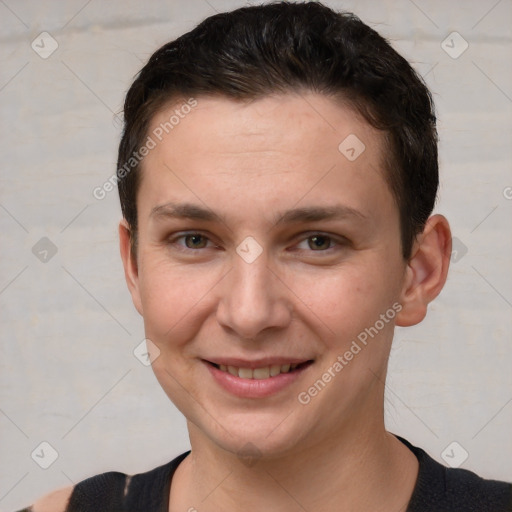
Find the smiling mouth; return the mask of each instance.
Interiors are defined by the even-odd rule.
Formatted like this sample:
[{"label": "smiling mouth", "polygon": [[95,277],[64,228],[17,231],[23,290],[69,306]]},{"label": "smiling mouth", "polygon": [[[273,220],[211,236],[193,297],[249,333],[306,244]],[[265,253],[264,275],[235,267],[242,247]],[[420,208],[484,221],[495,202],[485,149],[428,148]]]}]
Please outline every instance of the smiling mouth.
[{"label": "smiling mouth", "polygon": [[270,365],[257,368],[236,367],[236,366],[217,364],[207,361],[207,363],[224,372],[243,379],[253,379],[257,380],[266,379],[277,376],[281,374],[292,373],[300,370],[313,363],[313,360],[309,360],[302,363],[298,363],[277,365]]}]

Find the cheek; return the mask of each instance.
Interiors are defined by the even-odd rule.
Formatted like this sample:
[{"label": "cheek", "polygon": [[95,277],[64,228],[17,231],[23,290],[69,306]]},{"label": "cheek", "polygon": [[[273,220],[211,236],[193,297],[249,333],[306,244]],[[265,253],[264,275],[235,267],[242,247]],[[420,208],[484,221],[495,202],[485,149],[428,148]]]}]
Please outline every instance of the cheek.
[{"label": "cheek", "polygon": [[[326,270],[303,276],[295,274],[292,281],[294,291],[301,300],[304,317],[309,318],[313,329],[328,334],[322,339],[328,349],[342,351],[349,348],[352,341],[359,337],[364,340],[365,333],[370,340],[375,336],[375,325],[377,321],[378,337],[392,335],[393,321],[396,312],[392,307],[396,302],[396,279],[393,272],[384,265],[380,267],[367,261],[357,265],[341,267],[337,270]],[[385,314],[389,311],[382,326],[381,314]],[[368,329],[372,335],[368,335]]]},{"label": "cheek", "polygon": [[196,383],[188,378],[192,374],[194,358],[187,357],[187,353],[192,353],[194,349],[194,341],[207,316],[208,300],[209,293],[214,287],[215,280],[211,271],[187,268],[170,264],[164,257],[149,253],[141,262],[139,277],[145,331],[145,335],[156,347],[155,352],[157,356],[152,363],[152,369],[161,386],[173,402],[180,410],[185,411],[191,395],[197,396]]},{"label": "cheek", "polygon": [[191,337],[190,330],[197,329],[200,324],[194,320],[201,312],[209,291],[214,287],[215,277],[210,270],[196,268],[192,269],[170,264],[162,258],[148,257],[143,263],[139,272],[139,278],[146,331],[146,336],[163,348],[172,341],[179,345],[179,340],[185,340]]}]

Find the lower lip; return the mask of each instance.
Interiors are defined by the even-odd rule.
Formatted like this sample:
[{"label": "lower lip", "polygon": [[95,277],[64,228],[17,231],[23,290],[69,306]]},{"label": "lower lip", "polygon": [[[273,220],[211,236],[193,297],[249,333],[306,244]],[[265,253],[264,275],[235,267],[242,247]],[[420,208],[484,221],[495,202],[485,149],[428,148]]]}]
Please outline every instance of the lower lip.
[{"label": "lower lip", "polygon": [[263,379],[243,379],[221,370],[206,361],[205,364],[216,382],[223,388],[235,396],[246,398],[264,398],[276,394],[297,380],[311,365],[311,363],[297,369],[288,373],[282,373],[276,376]]}]

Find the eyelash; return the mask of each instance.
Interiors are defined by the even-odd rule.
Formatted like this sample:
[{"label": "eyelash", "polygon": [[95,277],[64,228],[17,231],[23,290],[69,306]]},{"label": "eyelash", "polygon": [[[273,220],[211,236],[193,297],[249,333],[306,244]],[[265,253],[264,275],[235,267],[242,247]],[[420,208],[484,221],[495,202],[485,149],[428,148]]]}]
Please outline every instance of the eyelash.
[{"label": "eyelash", "polygon": [[[320,232],[312,232],[307,236],[300,239],[299,243],[306,241],[316,236],[324,238],[330,241],[330,245],[334,244],[336,245],[332,246],[325,250],[308,250],[305,252],[329,254],[338,247],[338,249],[342,246],[346,246],[350,242],[342,237],[337,239],[334,236]],[[168,241],[169,245],[175,246],[179,251],[187,253],[197,252],[209,248],[207,247],[196,249],[189,248],[176,242],[179,240],[194,236],[199,236],[205,239],[209,242],[212,242],[206,235],[200,232],[191,231],[184,233],[178,235]]]}]

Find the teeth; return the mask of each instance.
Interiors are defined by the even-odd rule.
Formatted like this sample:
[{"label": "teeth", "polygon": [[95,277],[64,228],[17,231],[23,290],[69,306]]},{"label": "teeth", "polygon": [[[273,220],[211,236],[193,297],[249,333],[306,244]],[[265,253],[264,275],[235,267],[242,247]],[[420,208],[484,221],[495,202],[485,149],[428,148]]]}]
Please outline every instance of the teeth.
[{"label": "teeth", "polygon": [[245,379],[254,379],[258,380],[276,376],[282,373],[287,373],[290,371],[295,369],[300,363],[294,363],[292,364],[274,365],[253,369],[222,365],[219,365],[220,370],[230,373],[232,375]]},{"label": "teeth", "polygon": [[[268,367],[265,367],[261,368],[257,368],[253,370],[253,378],[256,379],[264,379],[269,378],[270,374],[270,368]],[[241,369],[240,369],[239,374],[240,376],[240,373]]]},{"label": "teeth", "polygon": [[249,368],[239,368],[238,371],[238,375],[240,378],[247,379],[252,379],[253,377],[253,370]]},{"label": "teeth", "polygon": [[281,370],[281,366],[279,365],[272,365],[270,368],[270,376],[272,376],[272,377],[277,375],[280,374]]}]

